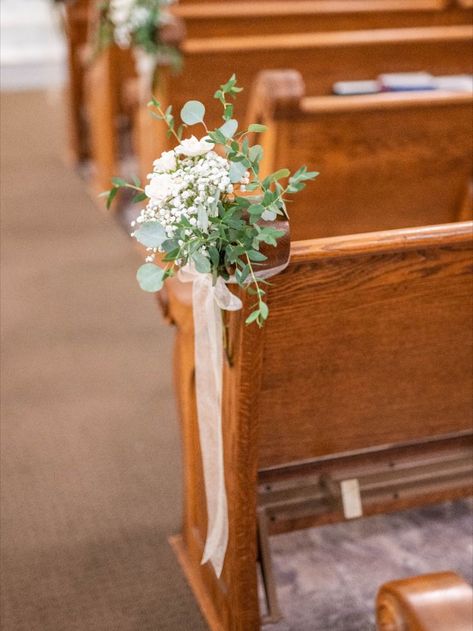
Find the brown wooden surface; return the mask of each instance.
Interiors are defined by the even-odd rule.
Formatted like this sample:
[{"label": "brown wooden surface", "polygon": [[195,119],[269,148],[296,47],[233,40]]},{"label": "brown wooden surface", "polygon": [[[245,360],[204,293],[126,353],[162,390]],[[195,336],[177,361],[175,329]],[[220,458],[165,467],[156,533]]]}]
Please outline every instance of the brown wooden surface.
[{"label": "brown wooden surface", "polygon": [[421,439],[472,428],[471,404],[473,397],[471,376],[472,342],[471,223],[464,223],[445,228],[443,237],[426,229],[383,234],[321,240],[293,244],[291,264],[287,271],[273,279],[269,303],[271,315],[265,328],[264,372],[260,396],[259,431],[259,467],[267,467],[334,453]]},{"label": "brown wooden surface", "polygon": [[[263,331],[242,325],[248,309],[228,315],[234,366],[225,365],[223,418],[226,482],[229,501],[230,541],[222,578],[218,581],[209,566],[199,566],[205,534],[205,508],[193,393],[187,396],[189,407],[183,406],[183,429],[186,470],[186,517],[183,530],[182,549],[195,594],[201,600],[212,603],[212,614],[226,630],[250,631],[259,627],[256,581],[256,500],[257,470],[303,461],[319,456],[333,457],[340,453],[435,438],[451,433],[471,431],[471,279],[472,223],[464,223],[293,243],[290,268],[272,280],[269,295],[270,317]],[[191,337],[191,311],[182,304],[169,308],[179,329],[182,323]],[[410,498],[407,505],[417,505],[445,498],[434,487],[429,494]],[[406,507],[405,497],[397,500],[392,498],[376,508],[376,512]],[[465,494],[465,489],[450,490],[450,498]]]},{"label": "brown wooden surface", "polygon": [[387,583],[381,587],[377,597],[376,607],[377,613],[377,631],[453,631],[473,631],[473,591],[470,585],[459,576],[451,571],[433,574],[423,575]]},{"label": "brown wooden surface", "polygon": [[[184,65],[183,72],[179,75],[163,72],[158,90],[164,95],[163,104],[172,104],[175,113],[179,112],[186,100],[200,99],[207,107],[206,121],[209,127],[221,124],[221,113],[219,105],[212,97],[217,86],[236,71],[238,83],[246,89],[238,96],[235,106],[235,115],[241,122],[245,120],[253,82],[261,68],[275,69],[292,67],[303,74],[308,95],[330,94],[335,81],[377,78],[379,73],[426,70],[438,75],[472,72],[471,50],[473,30],[468,26],[416,29],[399,29],[342,33],[331,33],[202,39],[188,39],[183,43]],[[160,151],[167,147],[158,146],[161,122],[145,119],[143,147],[148,147],[153,154],[139,156],[143,165],[150,165]],[[154,136],[157,144],[149,144],[149,136]],[[212,72],[202,72],[202,68],[212,68]],[[200,134],[196,126],[195,133]]]},{"label": "brown wooden surface", "polygon": [[390,2],[383,0],[295,0],[291,2],[282,2],[278,0],[260,0],[252,4],[250,12],[247,2],[241,0],[230,2],[202,2],[190,4],[181,3],[173,7],[173,13],[184,19],[189,37],[196,38],[248,35],[266,35],[280,33],[337,31],[379,28],[394,28],[467,24],[471,22],[471,12],[460,6],[448,3],[444,0],[394,0]]},{"label": "brown wooden surface", "polygon": [[90,0],[78,0],[77,2],[65,4],[64,12],[65,18],[64,22],[67,39],[67,61],[68,69],[67,112],[69,136],[69,151],[73,160],[77,162],[83,160],[88,156],[87,131],[84,108],[84,65],[81,56],[81,51],[87,42],[90,8]]},{"label": "brown wooden surface", "polygon": [[473,132],[473,99],[471,94],[434,92],[400,93],[345,97],[328,96],[311,98],[303,96],[304,88],[301,76],[291,71],[262,72],[256,83],[248,118],[267,124],[268,132],[258,138],[264,149],[263,175],[286,166],[293,172],[302,164],[320,172],[319,178],[298,195],[289,206],[292,233],[295,240],[368,231],[426,225],[471,218],[471,178],[473,166],[471,139]]}]

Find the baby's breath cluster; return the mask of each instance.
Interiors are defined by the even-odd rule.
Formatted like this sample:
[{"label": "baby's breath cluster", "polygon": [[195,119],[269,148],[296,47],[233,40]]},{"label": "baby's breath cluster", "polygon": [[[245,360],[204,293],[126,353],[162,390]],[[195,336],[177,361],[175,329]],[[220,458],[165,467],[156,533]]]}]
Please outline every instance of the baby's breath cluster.
[{"label": "baby's breath cluster", "polygon": [[[249,180],[249,171],[245,172],[237,183],[232,183],[230,179],[230,161],[213,151],[215,145],[207,135],[200,140],[193,136],[182,141],[174,150],[164,152],[153,164],[153,172],[148,176],[149,182],[145,187],[144,192],[149,201],[132,226],[138,231],[143,224],[154,222],[163,228],[167,240],[172,240],[179,249],[179,260],[189,258],[189,251],[195,243],[199,245],[198,251],[200,255],[208,257],[208,248],[206,236],[212,229],[211,219],[218,217],[218,204],[223,202],[227,196],[232,195],[238,186],[242,189]],[[158,248],[150,248],[146,261],[151,263],[154,259],[156,252],[165,252],[161,244]],[[134,230],[131,236],[138,236]]]},{"label": "baby's breath cluster", "polygon": [[[214,283],[220,278],[237,283],[256,298],[246,323],[256,322],[261,327],[268,316],[264,285],[268,283],[257,273],[267,258],[260,250],[262,244],[274,246],[284,233],[271,224],[280,216],[287,217],[286,195],[300,191],[317,174],[302,167],[291,175],[288,169],[281,169],[262,178],[259,171],[264,149],[258,144],[250,144],[250,137],[267,129],[263,125],[255,124],[242,131],[238,131],[238,121],[233,118],[233,106],[228,97],[234,97],[240,91],[234,75],[213,95],[223,106],[223,125],[210,131],[204,122],[205,106],[198,101],[188,101],[179,113],[182,123],[177,126],[170,106],[164,111],[156,100],[151,101],[154,116],[168,124],[168,134],[177,140],[174,150],[164,152],[153,162],[153,169],[144,188],[136,181],[132,184],[118,178],[113,179],[113,188],[107,192],[109,205],[121,187],[138,190],[137,201],[147,198],[148,202],[132,225],[132,234],[147,250],[146,262],[138,269],[137,278],[142,289],[153,293],[161,289],[166,278],[173,275],[178,267],[189,265],[198,272],[211,275]],[[199,140],[195,135],[183,139],[185,128],[201,124],[206,132]]]}]

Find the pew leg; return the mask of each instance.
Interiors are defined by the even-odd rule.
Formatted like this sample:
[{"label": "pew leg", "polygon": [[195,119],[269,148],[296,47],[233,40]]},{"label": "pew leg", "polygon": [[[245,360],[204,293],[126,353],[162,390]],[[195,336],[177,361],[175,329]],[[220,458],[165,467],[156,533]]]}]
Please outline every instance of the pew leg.
[{"label": "pew leg", "polygon": [[266,601],[267,611],[267,615],[262,617],[262,623],[273,623],[278,621],[283,617],[278,602],[276,586],[273,570],[269,538],[268,517],[266,510],[262,507],[257,510],[258,524],[258,548],[261,571]]}]

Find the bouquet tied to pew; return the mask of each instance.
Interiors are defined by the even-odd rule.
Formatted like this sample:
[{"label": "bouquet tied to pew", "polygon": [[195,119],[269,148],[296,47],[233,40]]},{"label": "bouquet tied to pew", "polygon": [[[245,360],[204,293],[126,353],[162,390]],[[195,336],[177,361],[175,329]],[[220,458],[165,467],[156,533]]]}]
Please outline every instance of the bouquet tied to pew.
[{"label": "bouquet tied to pew", "polygon": [[[227,503],[223,464],[222,395],[223,349],[231,366],[233,361],[228,346],[223,312],[242,309],[243,304],[240,298],[228,289],[227,283],[235,282],[255,298],[245,323],[263,326],[268,314],[264,285],[268,276],[277,273],[277,269],[262,271],[266,257],[261,250],[262,243],[273,247],[285,233],[275,226],[279,216],[287,217],[285,195],[299,192],[316,175],[303,166],[291,175],[288,169],[281,169],[262,178],[259,171],[264,149],[258,144],[249,144],[254,134],[265,131],[265,126],[254,124],[239,132],[230,99],[241,91],[234,75],[213,95],[223,106],[223,122],[217,129],[209,130],[204,120],[206,107],[199,101],[187,101],[180,113],[181,123],[177,125],[170,106],[164,111],[155,99],[150,103],[155,116],[167,124],[169,136],[178,144],[155,160],[148,184],[143,189],[138,180],[131,183],[115,178],[107,200],[109,205],[122,186],[137,191],[136,201],[149,200],[133,224],[133,237],[148,249],[147,259],[137,272],[138,282],[144,291],[155,292],[161,289],[165,280],[177,273],[182,282],[192,282],[196,400],[207,507],[207,535],[201,563],[211,562],[218,577],[222,571],[229,537]],[[184,130],[196,126],[203,127],[203,135],[184,138]]]},{"label": "bouquet tied to pew", "polygon": [[169,11],[170,5],[174,4],[176,0],[98,0],[98,7],[99,14],[95,38],[95,52],[99,53],[113,43],[124,49],[130,48],[134,51],[137,59],[138,66],[142,65],[154,79],[155,70],[159,59],[168,62],[176,69],[180,68],[181,57],[177,48],[171,43],[166,41],[162,36],[162,28],[173,23],[173,17]]},{"label": "bouquet tied to pew", "polygon": [[[200,101],[187,101],[180,113],[181,123],[177,125],[170,106],[164,111],[155,98],[149,104],[155,117],[167,124],[169,136],[176,140],[177,146],[154,161],[152,174],[148,175],[149,182],[143,189],[136,178],[131,184],[120,178],[114,178],[112,188],[107,192],[109,205],[121,187],[134,189],[137,193],[135,201],[149,200],[132,226],[132,236],[148,249],[147,261],[138,269],[137,278],[142,289],[151,292],[160,291],[165,280],[182,268],[211,277],[213,286],[234,282],[256,298],[245,323],[256,323],[261,327],[268,316],[264,285],[268,283],[257,272],[267,257],[259,250],[263,243],[274,247],[284,232],[271,225],[281,216],[288,218],[285,195],[296,193],[305,187],[305,182],[316,177],[317,173],[308,171],[304,165],[292,174],[285,168],[261,178],[259,171],[264,149],[258,144],[250,145],[249,137],[266,129],[262,124],[252,124],[240,132],[238,121],[233,118],[233,105],[229,100],[241,91],[234,74],[214,95],[223,107],[223,125],[210,131],[204,122],[205,108]],[[201,125],[204,136],[183,138],[185,129]]]}]

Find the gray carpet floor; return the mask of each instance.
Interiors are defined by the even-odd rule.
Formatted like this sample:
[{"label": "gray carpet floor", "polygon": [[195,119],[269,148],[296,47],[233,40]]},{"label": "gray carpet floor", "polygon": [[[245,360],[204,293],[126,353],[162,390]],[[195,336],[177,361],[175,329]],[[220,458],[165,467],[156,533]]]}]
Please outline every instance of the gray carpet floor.
[{"label": "gray carpet floor", "polygon": [[[179,529],[181,506],[179,435],[171,382],[172,331],[160,321],[153,299],[137,288],[134,275],[139,260],[125,234],[111,218],[98,212],[83,183],[63,161],[63,106],[57,94],[25,93],[2,96],[2,447],[2,630],[7,631],[196,631],[207,629],[168,545],[167,537]],[[373,625],[373,601],[378,585],[391,578],[441,569],[455,569],[471,580],[471,503],[463,502],[275,537],[272,542],[279,594],[285,619],[267,631],[368,631]]]}]

